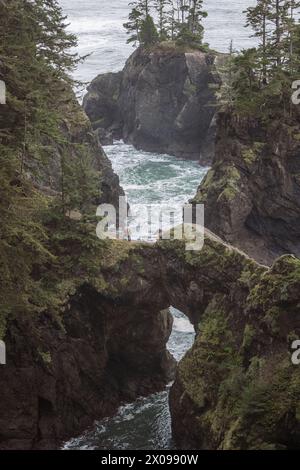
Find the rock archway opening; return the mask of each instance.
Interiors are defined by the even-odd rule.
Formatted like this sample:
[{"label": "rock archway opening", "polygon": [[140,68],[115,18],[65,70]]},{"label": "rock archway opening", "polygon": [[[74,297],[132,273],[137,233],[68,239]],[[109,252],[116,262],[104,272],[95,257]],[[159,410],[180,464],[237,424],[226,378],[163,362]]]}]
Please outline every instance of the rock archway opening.
[{"label": "rock archway opening", "polygon": [[[120,407],[115,415],[95,423],[93,427],[78,438],[72,439],[65,444],[65,449],[93,449],[118,450],[122,448],[127,450],[150,449],[156,450],[161,449],[174,449],[175,445],[173,440],[171,418],[169,403],[169,393],[173,382],[174,374],[169,374],[169,382],[155,392],[138,398]],[[165,332],[166,337],[170,334],[167,344],[168,353],[172,355],[178,363],[186,353],[193,346],[195,335],[195,330],[188,317],[181,311],[172,306],[168,308],[160,311],[155,322],[157,334]],[[163,361],[171,365],[173,361],[168,361],[168,354]]]},{"label": "rock archway opening", "polygon": [[195,330],[188,317],[181,311],[172,306],[170,306],[169,310],[173,318],[173,324],[171,334],[167,346],[168,349],[177,362],[180,361],[185,354],[192,346],[194,341],[195,335]]}]

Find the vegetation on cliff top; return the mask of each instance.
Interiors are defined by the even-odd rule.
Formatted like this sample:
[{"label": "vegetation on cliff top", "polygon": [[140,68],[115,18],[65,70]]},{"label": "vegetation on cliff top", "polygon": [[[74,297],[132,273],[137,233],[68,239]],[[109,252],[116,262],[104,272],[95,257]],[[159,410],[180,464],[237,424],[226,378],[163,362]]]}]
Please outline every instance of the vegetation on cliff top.
[{"label": "vegetation on cliff top", "polygon": [[[67,273],[73,268],[72,278],[78,276],[81,266],[86,264],[85,253],[93,251],[97,241],[94,235],[89,235],[93,226],[88,223],[94,213],[93,203],[99,195],[100,174],[93,169],[89,146],[78,142],[76,135],[83,125],[83,115],[74,98],[71,88],[73,82],[69,74],[80,59],[71,51],[76,44],[75,36],[66,32],[65,19],[56,0],[13,0],[1,3],[0,28],[0,79],[6,83],[7,103],[0,106],[0,260],[0,337],[4,336],[7,316],[47,310],[59,311],[68,294],[72,289]],[[73,211],[82,214],[79,221],[72,220]]]},{"label": "vegetation on cliff top", "polygon": [[299,447],[300,428],[299,397],[300,376],[296,366],[292,365],[289,352],[291,341],[297,337],[297,330],[299,310],[299,278],[300,260],[290,256],[284,256],[274,263],[273,267],[267,270],[244,260],[244,268],[238,282],[233,283],[234,287],[230,294],[222,294],[216,291],[205,310],[199,326],[200,332],[192,349],[179,364],[178,379],[190,400],[188,413],[192,418],[193,435],[196,436],[198,448],[239,449],[279,449]]},{"label": "vegetation on cliff top", "polygon": [[203,43],[203,35],[204,29],[201,21],[208,15],[203,9],[203,0],[180,0],[175,2],[174,0],[138,0],[131,2],[132,9],[129,15],[128,21],[124,25],[129,36],[128,43],[138,44],[142,46],[148,47],[158,43],[169,41],[174,43],[178,46],[189,47],[207,50],[208,46]]},{"label": "vegetation on cliff top", "polygon": [[257,47],[244,50],[239,53],[235,52],[231,43],[228,60],[224,70],[224,79],[219,98],[222,105],[241,114],[261,119],[266,124],[278,118],[282,120],[287,119],[291,116],[293,105],[291,101],[292,89],[292,82],[299,79],[300,65],[299,61],[300,43],[300,27],[298,22],[300,2],[293,0],[258,0],[256,6],[247,8],[247,22],[246,26],[252,28],[254,37],[257,38],[258,43]]}]

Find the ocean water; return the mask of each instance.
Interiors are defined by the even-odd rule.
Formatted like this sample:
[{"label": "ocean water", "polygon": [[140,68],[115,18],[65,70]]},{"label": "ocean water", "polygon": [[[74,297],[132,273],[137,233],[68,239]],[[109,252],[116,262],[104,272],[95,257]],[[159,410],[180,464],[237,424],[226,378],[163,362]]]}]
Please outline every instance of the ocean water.
[{"label": "ocean water", "polygon": [[[172,222],[168,223],[167,217],[164,226],[165,231],[172,226],[179,225],[182,221],[182,210],[183,204],[193,197],[200,182],[209,168],[199,166],[198,162],[180,159],[164,154],[155,154],[135,149],[131,146],[120,141],[105,147],[105,151],[112,163],[114,171],[119,175],[121,184],[125,191],[130,206],[132,226],[132,231],[129,225],[131,239],[140,239],[147,241],[149,237],[149,229],[147,211],[151,204],[151,215],[162,209],[170,211],[174,214]],[[155,240],[159,231],[159,225],[153,222],[152,233],[152,239]],[[138,225],[138,231],[133,230]]]},{"label": "ocean water", "polygon": [[[133,46],[126,44],[126,32],[122,26],[127,19],[130,8],[128,4],[129,0],[58,0],[68,18],[69,29],[78,36],[78,51],[81,56],[92,54],[78,68],[75,74],[76,78],[85,82],[90,82],[97,74],[102,73],[121,70],[127,58],[133,51]],[[205,0],[204,4],[209,16],[205,19],[205,39],[211,47],[221,52],[227,52],[231,39],[236,49],[241,49],[251,46],[253,39],[249,39],[249,31],[244,27],[245,19],[243,12],[247,7],[255,4],[255,0]]]},{"label": "ocean water", "polygon": [[[141,398],[132,403],[120,407],[116,416],[95,422],[94,426],[79,437],[71,440],[65,444],[64,450],[74,450],[78,449],[83,450],[103,449],[114,450],[150,450],[171,449],[176,447],[172,441],[171,428],[171,419],[168,404],[169,385],[165,391],[151,395],[145,398]],[[168,348],[176,360],[180,360],[188,349],[192,346],[194,339],[194,330],[188,319],[184,317],[182,313],[172,307],[171,309],[174,319],[174,324],[171,336],[168,343]]]},{"label": "ocean water", "polygon": [[[195,194],[198,185],[206,173],[207,168],[201,167],[195,162],[178,159],[174,157],[143,152],[121,142],[116,142],[104,149],[112,162],[114,170],[119,176],[131,206],[136,208],[135,218],[143,219],[138,205],[157,204],[170,205],[177,208],[178,223],[180,221],[182,205]],[[126,19],[129,11],[128,0],[59,0],[68,19],[69,29],[78,36],[78,53],[83,56],[90,54],[74,73],[75,78],[87,84],[100,73],[122,70],[126,60],[133,51],[132,46],[126,44],[126,33],[122,26]],[[77,438],[65,443],[64,449],[173,449],[168,401],[169,386],[165,391],[140,399],[133,403],[121,407],[115,417],[96,422],[93,427]],[[244,27],[245,20],[243,12],[247,6],[255,5],[255,0],[205,0],[205,5],[209,15],[205,22],[205,39],[211,47],[221,52],[226,52],[232,39],[236,50],[253,45],[253,39],[249,38],[249,32]],[[183,313],[171,307],[174,320],[174,326],[168,345],[169,349],[176,359],[180,360],[192,345],[194,340],[194,329]],[[146,232],[146,225],[141,229]]]},{"label": "ocean water", "polygon": [[[138,150],[120,141],[104,148],[112,163],[114,170],[119,176],[135,218],[139,220],[142,226],[141,234],[147,236],[147,224],[143,218],[140,205],[158,204],[171,206],[177,210],[177,222],[180,222],[182,204],[194,195],[199,183],[206,173],[208,168],[199,166],[196,162],[178,159],[168,155],[159,155]],[[114,417],[95,422],[94,426],[79,437],[71,440],[65,444],[64,449],[68,450],[73,449],[89,450],[94,449],[122,450],[153,449],[170,449],[175,448],[172,441],[171,428],[171,421],[168,403],[168,397],[171,383],[165,390],[121,407]],[[183,313],[171,307],[174,323],[171,335],[167,347],[178,362],[193,344],[195,333],[192,325]]]}]

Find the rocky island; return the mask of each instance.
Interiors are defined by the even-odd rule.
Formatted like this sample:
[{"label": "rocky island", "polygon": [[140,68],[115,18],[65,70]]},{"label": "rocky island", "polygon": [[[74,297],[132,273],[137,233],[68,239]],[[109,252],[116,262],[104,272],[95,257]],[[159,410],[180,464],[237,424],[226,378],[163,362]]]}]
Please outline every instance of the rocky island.
[{"label": "rocky island", "polygon": [[220,80],[217,70],[224,60],[223,54],[207,53],[196,50],[188,50],[166,43],[147,50],[143,48],[137,49],[128,60],[122,72],[113,74],[109,73],[96,77],[89,86],[83,101],[83,106],[93,125],[103,143],[109,143],[113,138],[123,139],[136,147],[147,151],[170,154],[179,157],[196,160],[205,165],[211,162],[214,153],[216,100],[214,91]]}]

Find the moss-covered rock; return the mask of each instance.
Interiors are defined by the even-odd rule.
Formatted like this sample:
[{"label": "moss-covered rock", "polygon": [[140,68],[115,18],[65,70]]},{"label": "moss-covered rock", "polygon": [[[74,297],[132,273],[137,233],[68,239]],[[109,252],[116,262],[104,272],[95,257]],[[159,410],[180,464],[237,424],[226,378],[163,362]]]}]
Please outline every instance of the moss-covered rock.
[{"label": "moss-covered rock", "polygon": [[[258,264],[211,233],[206,231],[203,250],[192,252],[186,250],[186,240],[164,240],[154,245],[117,241],[100,241],[78,221],[70,220],[68,230],[57,233],[56,250],[61,262],[47,267],[43,279],[60,290],[56,306],[52,303],[35,316],[25,314],[9,318],[5,336],[8,361],[1,374],[0,431],[2,448],[55,447],[60,440],[80,432],[96,418],[112,414],[121,403],[162,389],[172,376],[175,365],[165,347],[173,325],[167,308],[172,305],[186,313],[197,331],[196,343],[179,365],[176,380],[171,393],[171,408],[174,436],[180,448],[237,449],[298,447],[299,443],[299,370],[290,363],[290,341],[300,334],[299,318],[299,279],[300,261],[290,256],[279,258],[270,269]],[[14,427],[8,427],[6,423],[14,423]]]},{"label": "moss-covered rock", "polygon": [[216,150],[211,170],[200,185],[192,202],[205,204],[205,225],[223,239],[244,251],[259,262],[270,265],[279,256],[288,252],[300,256],[299,190],[300,156],[299,135],[299,117],[296,110],[284,119],[273,120],[267,124],[258,119],[245,117],[229,109],[218,113],[217,124]]},{"label": "moss-covered rock", "polygon": [[[300,369],[291,362],[291,341],[300,335],[300,319],[299,303],[300,299],[299,278],[300,260],[290,256],[285,256],[276,261],[272,267],[268,270],[245,259],[239,278],[229,286],[229,291],[223,295],[216,291],[206,307],[198,325],[198,334],[193,348],[180,363],[170,399],[174,435],[180,447],[202,449],[267,449],[300,448],[300,424],[297,412],[299,405]],[[224,272],[231,272],[228,263]]]}]

